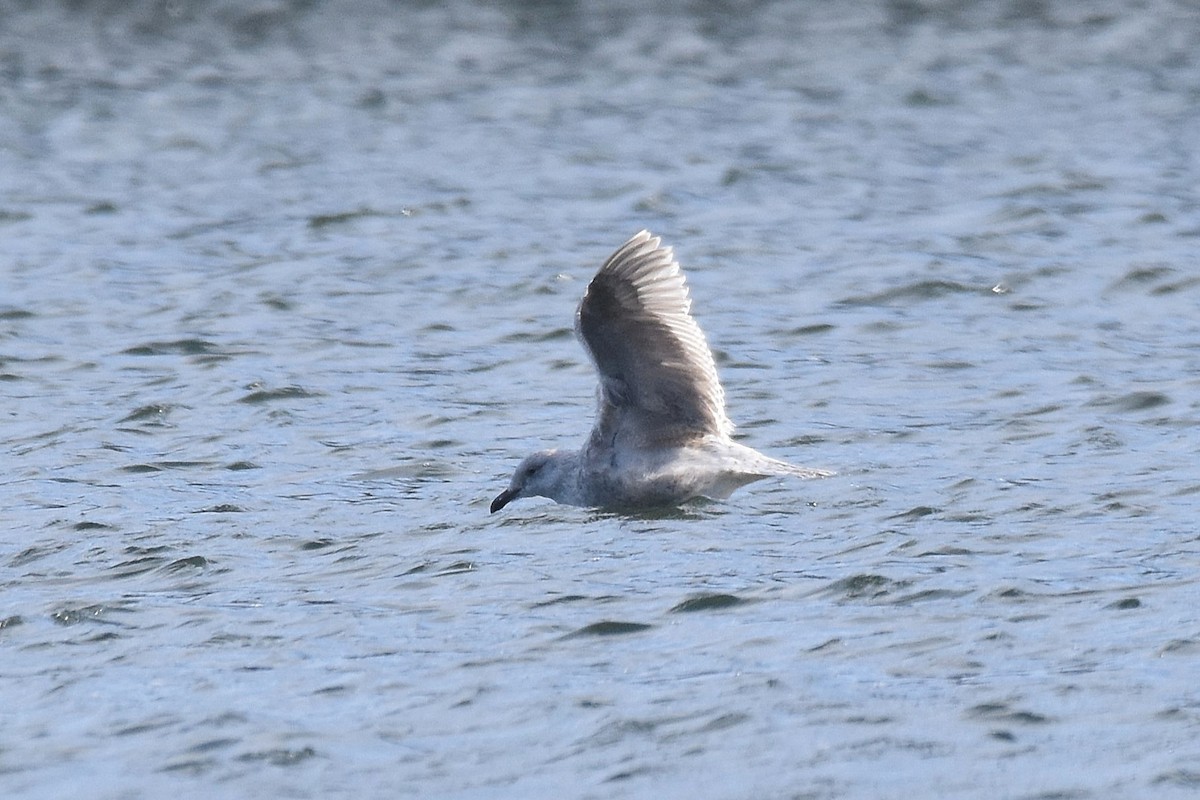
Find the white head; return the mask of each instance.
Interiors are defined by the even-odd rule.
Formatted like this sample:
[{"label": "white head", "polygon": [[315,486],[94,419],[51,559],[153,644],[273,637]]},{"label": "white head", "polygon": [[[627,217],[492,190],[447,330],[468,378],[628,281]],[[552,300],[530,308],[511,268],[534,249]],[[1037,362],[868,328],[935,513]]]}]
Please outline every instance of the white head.
[{"label": "white head", "polygon": [[520,497],[537,496],[546,497],[561,502],[570,502],[570,497],[575,493],[578,480],[576,463],[579,453],[554,450],[545,450],[534,453],[522,460],[515,471],[507,489],[499,494],[491,503],[490,512],[495,513],[512,501]]}]

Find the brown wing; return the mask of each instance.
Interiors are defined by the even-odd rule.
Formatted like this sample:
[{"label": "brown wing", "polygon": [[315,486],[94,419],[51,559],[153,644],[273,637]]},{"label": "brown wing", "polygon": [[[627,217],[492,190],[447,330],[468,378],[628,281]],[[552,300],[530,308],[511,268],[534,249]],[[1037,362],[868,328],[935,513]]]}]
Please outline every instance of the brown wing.
[{"label": "brown wing", "polygon": [[591,282],[577,311],[576,330],[598,369],[601,389],[599,429],[613,425],[644,439],[669,440],[709,434],[728,435],[733,427],[725,413],[723,392],[705,336],[690,314],[690,300],[684,276],[669,247],[660,247],[660,239],[641,230],[608,259]]}]

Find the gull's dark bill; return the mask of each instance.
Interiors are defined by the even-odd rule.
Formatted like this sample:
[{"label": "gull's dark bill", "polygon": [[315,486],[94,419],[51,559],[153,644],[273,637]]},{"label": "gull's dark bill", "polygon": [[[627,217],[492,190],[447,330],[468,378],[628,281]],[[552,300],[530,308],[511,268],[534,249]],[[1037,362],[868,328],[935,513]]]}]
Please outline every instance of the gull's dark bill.
[{"label": "gull's dark bill", "polygon": [[495,513],[503,508],[519,495],[519,490],[509,488],[505,490],[495,497],[490,506],[490,513]]}]

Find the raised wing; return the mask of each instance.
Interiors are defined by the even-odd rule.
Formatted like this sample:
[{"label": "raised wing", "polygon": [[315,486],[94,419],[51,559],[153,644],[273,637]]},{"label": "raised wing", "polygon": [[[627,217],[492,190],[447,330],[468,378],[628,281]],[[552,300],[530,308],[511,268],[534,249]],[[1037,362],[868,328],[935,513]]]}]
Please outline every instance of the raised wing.
[{"label": "raised wing", "polygon": [[667,440],[710,434],[728,435],[733,428],[724,411],[724,395],[706,339],[690,313],[690,300],[684,277],[670,247],[660,247],[661,239],[641,230],[608,259],[591,282],[576,313],[576,330],[598,369],[601,387],[601,409],[596,431],[615,425],[644,439]]}]

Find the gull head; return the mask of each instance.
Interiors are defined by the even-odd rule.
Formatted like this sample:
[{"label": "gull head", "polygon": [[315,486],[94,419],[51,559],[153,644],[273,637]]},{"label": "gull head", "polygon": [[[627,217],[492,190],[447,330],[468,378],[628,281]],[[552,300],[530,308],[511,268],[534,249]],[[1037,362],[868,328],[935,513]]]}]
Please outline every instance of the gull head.
[{"label": "gull head", "polygon": [[499,494],[491,503],[490,512],[495,513],[512,501],[520,497],[538,496],[545,497],[561,502],[570,502],[570,493],[577,482],[577,453],[554,450],[545,450],[531,454],[520,463],[514,473],[508,488]]}]

